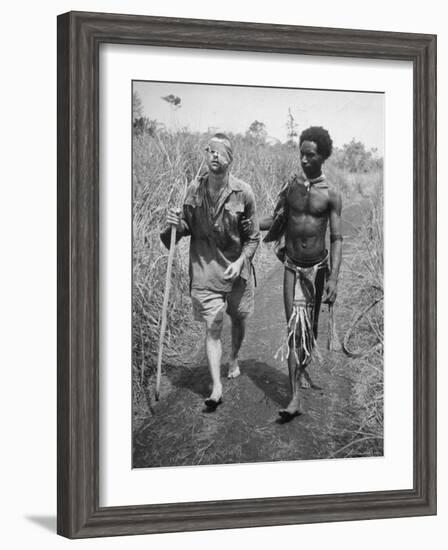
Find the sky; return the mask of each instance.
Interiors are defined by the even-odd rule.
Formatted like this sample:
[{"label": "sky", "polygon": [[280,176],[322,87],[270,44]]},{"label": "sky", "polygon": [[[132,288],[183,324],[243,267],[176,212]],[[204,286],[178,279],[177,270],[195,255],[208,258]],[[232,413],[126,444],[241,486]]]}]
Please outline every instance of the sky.
[{"label": "sky", "polygon": [[[257,120],[264,123],[268,135],[283,142],[287,140],[287,130],[286,125],[289,108],[297,123],[299,133],[310,125],[323,126],[329,131],[335,146],[340,147],[354,139],[362,141],[368,149],[377,147],[379,156],[384,154],[384,93],[320,90],[254,87],[138,81],[133,81],[133,91],[138,93],[142,101],[144,116],[162,123],[172,130],[187,127],[192,131],[204,132],[209,130],[222,132],[245,133],[253,121]],[[161,97],[172,94],[181,98],[180,107],[175,109]]]}]

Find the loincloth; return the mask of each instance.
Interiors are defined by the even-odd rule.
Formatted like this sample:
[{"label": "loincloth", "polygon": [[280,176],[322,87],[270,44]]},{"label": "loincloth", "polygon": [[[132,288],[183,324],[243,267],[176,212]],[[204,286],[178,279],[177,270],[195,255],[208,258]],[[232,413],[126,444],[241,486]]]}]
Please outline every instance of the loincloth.
[{"label": "loincloth", "polygon": [[295,279],[294,283],[292,308],[287,327],[287,336],[283,341],[277,354],[288,357],[292,349],[299,364],[306,365],[311,361],[313,354],[320,358],[319,350],[316,346],[316,342],[318,330],[318,320],[324,287],[328,272],[328,254],[326,250],[324,257],[313,265],[299,265],[286,255],[284,263],[286,269],[292,271]]}]

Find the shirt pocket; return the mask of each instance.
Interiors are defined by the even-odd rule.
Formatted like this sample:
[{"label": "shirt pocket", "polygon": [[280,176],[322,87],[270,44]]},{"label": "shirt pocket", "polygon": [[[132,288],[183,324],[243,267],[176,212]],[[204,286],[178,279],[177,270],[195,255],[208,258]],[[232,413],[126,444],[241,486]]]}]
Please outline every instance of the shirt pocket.
[{"label": "shirt pocket", "polygon": [[241,237],[242,237],[240,223],[244,213],[244,203],[235,201],[230,201],[224,204],[223,226],[228,241],[233,243],[236,241],[240,241]]},{"label": "shirt pocket", "polygon": [[224,208],[228,214],[232,216],[239,217],[244,211],[244,204],[240,202],[229,202],[224,205]]}]

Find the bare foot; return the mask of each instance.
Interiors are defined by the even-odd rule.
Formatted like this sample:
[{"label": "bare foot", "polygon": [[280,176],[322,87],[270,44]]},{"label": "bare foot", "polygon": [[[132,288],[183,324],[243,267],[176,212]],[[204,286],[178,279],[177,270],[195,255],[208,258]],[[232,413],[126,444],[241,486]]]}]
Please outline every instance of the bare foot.
[{"label": "bare foot", "polygon": [[298,376],[298,380],[300,388],[305,389],[309,389],[313,387],[313,384],[311,378],[309,374],[305,369],[301,369]]},{"label": "bare foot", "polygon": [[204,402],[207,408],[212,409],[216,409],[216,407],[222,403],[222,386],[213,389],[212,393]]},{"label": "bare foot", "polygon": [[283,421],[291,421],[294,417],[299,416],[302,412],[300,405],[300,400],[297,394],[292,399],[287,408],[279,410],[278,412]]},{"label": "bare foot", "polygon": [[228,379],[232,379],[237,377],[241,374],[237,358],[236,360],[230,361],[229,366],[227,377]]}]

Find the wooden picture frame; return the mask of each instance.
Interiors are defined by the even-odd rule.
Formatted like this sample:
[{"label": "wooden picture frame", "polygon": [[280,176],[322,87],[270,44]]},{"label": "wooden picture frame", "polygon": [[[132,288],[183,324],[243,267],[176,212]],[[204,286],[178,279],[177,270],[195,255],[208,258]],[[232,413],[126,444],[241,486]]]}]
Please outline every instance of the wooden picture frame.
[{"label": "wooden picture frame", "polygon": [[[436,514],[436,37],[431,35],[321,28],[109,14],[71,12],[58,16],[58,511],[57,532],[71,538],[170,532],[426,515]],[[99,46],[105,43],[197,48],[333,56],[369,59],[404,60],[413,62],[414,142],[414,265],[413,270],[414,292],[414,367],[414,440],[413,445],[414,483],[412,489],[357,493],[108,507],[99,507],[99,144]]]}]

